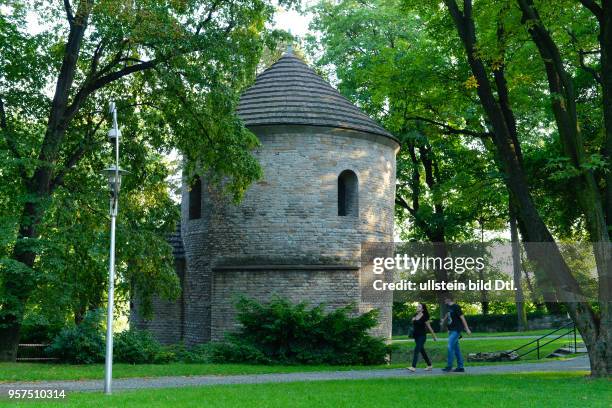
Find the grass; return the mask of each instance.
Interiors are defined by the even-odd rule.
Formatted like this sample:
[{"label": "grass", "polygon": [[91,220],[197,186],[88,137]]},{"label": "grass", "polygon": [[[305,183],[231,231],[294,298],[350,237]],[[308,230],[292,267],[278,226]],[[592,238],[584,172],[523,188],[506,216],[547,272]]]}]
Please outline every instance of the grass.
[{"label": "grass", "polygon": [[111,396],[105,396],[98,393],[71,393],[62,401],[31,400],[27,401],[0,401],[13,406],[37,406],[114,407],[164,407],[168,406],[185,407],[319,407],[391,407],[414,406],[448,406],[513,408],[552,407],[577,407],[610,408],[612,401],[612,388],[609,380],[585,378],[584,373],[525,373],[484,376],[467,376],[451,374],[446,376],[397,379],[356,380],[210,386],[116,392]]},{"label": "grass", "polygon": [[[486,339],[481,340],[461,341],[460,346],[463,355],[467,362],[468,353],[502,351],[515,349],[525,344],[531,340],[527,339],[494,339],[490,340]],[[447,345],[446,339],[442,339],[436,342],[432,341],[430,337],[425,345],[426,351],[434,363],[434,366],[444,363],[446,361]],[[413,343],[396,343],[397,350],[394,354],[393,360],[407,361],[412,355]],[[541,348],[541,356],[545,356],[556,349],[567,345],[567,339],[561,338]],[[537,361],[537,353],[533,352],[521,358],[518,362],[533,361]],[[535,346],[535,344],[526,348],[520,352],[527,351]]]},{"label": "grass", "polygon": [[[515,331],[507,332],[473,332],[471,337],[499,337],[522,336],[541,336],[550,333],[553,329],[545,329],[541,330],[534,330],[519,332]],[[399,335],[394,337],[393,335],[392,340],[407,340],[411,337],[407,335]],[[435,334],[440,338],[447,338],[449,333],[443,332]]]},{"label": "grass", "polygon": [[[116,363],[113,367],[113,378],[120,378],[174,376],[215,375],[233,375],[252,374],[350,370],[357,369],[394,368],[405,367],[412,358],[413,343],[399,343],[394,353],[392,364],[377,366],[272,366],[237,364],[190,364],[176,363],[155,365],[151,364],[133,365]],[[78,365],[39,363],[0,363],[0,382],[59,380],[102,379],[104,374],[104,364]],[[525,343],[525,339],[489,340],[484,339],[461,342],[461,348],[466,360],[468,353],[507,350],[517,347]],[[443,340],[436,342],[429,339],[426,344],[426,350],[434,362],[434,366],[441,367],[445,365],[447,341]],[[567,342],[560,340],[545,347],[543,352],[550,352]],[[537,358],[534,353],[518,361],[533,361]]]},{"label": "grass", "polygon": [[[264,365],[232,364],[189,364],[181,363],[159,364],[144,364],[136,365],[116,363],[113,366],[113,378],[120,378],[178,376],[213,375],[237,375],[325,371],[335,371],[357,369],[368,369],[387,366],[353,366],[277,365],[268,366]],[[55,380],[71,380],[100,379],[104,377],[104,364],[78,365],[34,363],[0,363],[0,382]]]}]

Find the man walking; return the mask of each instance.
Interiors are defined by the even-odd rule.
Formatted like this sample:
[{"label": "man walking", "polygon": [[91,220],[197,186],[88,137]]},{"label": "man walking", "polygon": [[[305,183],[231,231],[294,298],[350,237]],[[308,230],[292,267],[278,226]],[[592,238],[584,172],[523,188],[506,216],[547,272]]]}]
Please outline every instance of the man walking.
[{"label": "man walking", "polygon": [[[448,307],[448,311],[445,317],[449,333],[448,338],[448,347],[447,366],[442,370],[445,372],[455,371],[453,372],[464,372],[464,364],[459,345],[459,340],[461,336],[461,333],[464,329],[468,335],[472,333],[469,328],[460,306],[456,304],[450,296],[445,297],[445,303]],[[457,368],[453,370],[453,361],[456,356]]]}]

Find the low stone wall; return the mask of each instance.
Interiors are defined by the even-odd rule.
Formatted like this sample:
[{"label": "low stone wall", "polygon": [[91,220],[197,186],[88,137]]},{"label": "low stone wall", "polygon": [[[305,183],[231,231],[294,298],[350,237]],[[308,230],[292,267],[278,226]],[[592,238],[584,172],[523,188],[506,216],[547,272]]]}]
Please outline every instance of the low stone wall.
[{"label": "low stone wall", "polygon": [[224,267],[213,270],[211,312],[212,317],[211,332],[211,340],[221,340],[225,334],[236,330],[238,326],[235,318],[236,314],[234,306],[235,302],[240,295],[262,302],[267,302],[273,295],[278,295],[288,299],[293,302],[306,301],[314,306],[324,303],[330,310],[353,303],[356,307],[356,313],[360,301],[359,272],[357,267],[328,265],[318,266],[314,265],[302,266],[276,266],[238,267]]}]

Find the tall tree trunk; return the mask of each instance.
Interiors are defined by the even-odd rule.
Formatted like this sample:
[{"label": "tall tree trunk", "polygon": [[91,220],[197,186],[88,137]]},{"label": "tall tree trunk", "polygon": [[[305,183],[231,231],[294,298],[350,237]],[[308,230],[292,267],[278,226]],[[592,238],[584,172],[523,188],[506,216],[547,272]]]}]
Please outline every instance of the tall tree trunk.
[{"label": "tall tree trunk", "polygon": [[[612,163],[612,1],[603,0],[600,7],[596,2],[581,2],[587,6],[591,7],[598,20],[600,27],[599,35],[601,72],[600,76],[602,91],[602,103],[604,123],[604,142],[602,150],[602,154],[606,163]],[[608,277],[604,285],[600,284],[601,336],[606,339],[607,346],[605,351],[609,359],[612,359],[612,271],[608,271]],[[609,168],[605,176],[604,205],[608,236],[612,239],[612,172]],[[608,257],[609,261],[612,249],[607,245]],[[608,362],[608,371],[612,365],[612,362]],[[612,268],[609,263],[608,268]]]},{"label": "tall tree trunk", "polygon": [[517,209],[517,214],[525,226],[525,237],[528,242],[547,243],[545,251],[532,245],[527,245],[526,250],[527,254],[552,282],[555,290],[562,296],[570,314],[588,348],[593,376],[605,376],[612,372],[612,355],[606,354],[606,339],[601,335],[599,322],[590,306],[585,303],[579,286],[564,260],[551,234],[538,213],[528,187],[527,179],[518,157],[517,150],[503,112],[494,95],[487,70],[477,49],[475,25],[472,15],[472,0],[463,0],[463,11],[459,9],[455,0],[444,0],[464,46],[469,66],[478,84],[477,93],[484,111],[493,129],[493,141],[500,160],[499,164],[505,176],[505,182]]},{"label": "tall tree trunk", "polygon": [[[485,316],[489,314],[489,308],[490,304],[488,298],[488,291],[483,287],[480,291],[480,299],[482,314]],[[485,221],[484,216],[480,216],[479,221],[481,236],[481,240],[480,242],[483,249],[484,247],[484,237]],[[485,282],[485,274],[483,269],[479,269],[478,274],[479,272],[479,278],[481,282]]]},{"label": "tall tree trunk", "polygon": [[18,238],[13,250],[12,259],[16,262],[4,269],[3,286],[6,295],[2,302],[2,307],[9,312],[0,315],[0,361],[15,361],[21,330],[21,324],[27,301],[34,286],[33,266],[36,254],[33,247],[37,233],[36,227],[40,202],[27,202],[24,207],[20,222]]},{"label": "tall tree trunk", "polygon": [[515,299],[517,315],[517,326],[519,331],[525,331],[528,327],[524,304],[524,297],[521,281],[521,267],[520,246],[518,233],[518,229],[515,211],[511,200],[509,200],[509,216],[511,237],[513,268],[513,277],[516,289],[515,294]]},{"label": "tall tree trunk", "polygon": [[0,361],[14,361],[19,340],[23,315],[29,297],[34,287],[33,276],[23,277],[23,270],[32,271],[36,260],[37,249],[33,247],[39,237],[38,227],[44,214],[46,202],[51,198],[53,188],[52,183],[53,171],[68,124],[66,110],[76,72],[77,63],[92,6],[94,0],[80,0],[75,14],[67,10],[70,30],[67,39],[62,62],[59,72],[44,139],[38,155],[38,164],[31,178],[25,179],[28,200],[23,207],[17,239],[12,256],[17,266],[8,270],[4,284],[5,298],[1,306],[9,312],[0,317]]},{"label": "tall tree trunk", "polygon": [[[598,361],[598,370],[606,369],[612,373],[612,337],[610,336],[612,319],[612,251],[610,245],[610,233],[606,220],[606,210],[593,171],[589,169],[585,170],[586,154],[576,110],[576,98],[573,78],[567,70],[559,49],[554,40],[542,21],[533,0],[518,0],[518,4],[523,14],[523,22],[528,24],[528,31],[541,56],[546,72],[550,91],[553,96],[551,103],[564,151],[580,174],[573,185],[586,221],[586,228],[593,246],[599,281],[600,315],[596,335],[596,343],[591,345],[604,361]],[[605,31],[605,20],[603,15],[596,16]],[[599,37],[603,47],[606,42],[605,37]],[[603,151],[607,152],[608,141],[605,141]],[[605,0],[602,5],[610,7]],[[608,109],[604,102],[604,112]],[[595,2],[593,7],[599,7]]]},{"label": "tall tree trunk", "polygon": [[[601,73],[600,77],[602,90],[602,102],[604,122],[604,142],[602,152],[604,160],[608,163],[612,162],[612,2],[606,0],[602,2],[602,6],[597,11],[596,15],[598,19],[600,27],[599,33]],[[606,219],[608,227],[608,233],[612,239],[612,171],[608,171],[605,176],[606,183],[605,188],[604,198],[606,209]]]}]

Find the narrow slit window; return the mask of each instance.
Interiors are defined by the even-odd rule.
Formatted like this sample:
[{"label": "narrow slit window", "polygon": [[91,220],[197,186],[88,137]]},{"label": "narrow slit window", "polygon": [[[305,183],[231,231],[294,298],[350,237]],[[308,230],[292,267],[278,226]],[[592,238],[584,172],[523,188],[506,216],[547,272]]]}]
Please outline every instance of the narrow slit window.
[{"label": "narrow slit window", "polygon": [[345,170],[338,176],[338,216],[352,216],[357,217],[359,213],[358,200],[358,181],[357,176],[352,170]]},{"label": "narrow slit window", "polygon": [[192,182],[191,187],[189,193],[189,220],[201,218],[201,207],[202,191],[202,187],[201,180],[199,176],[195,176]]}]

